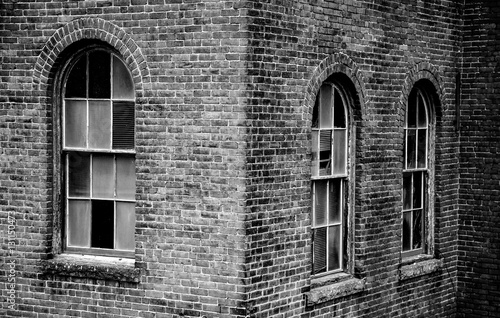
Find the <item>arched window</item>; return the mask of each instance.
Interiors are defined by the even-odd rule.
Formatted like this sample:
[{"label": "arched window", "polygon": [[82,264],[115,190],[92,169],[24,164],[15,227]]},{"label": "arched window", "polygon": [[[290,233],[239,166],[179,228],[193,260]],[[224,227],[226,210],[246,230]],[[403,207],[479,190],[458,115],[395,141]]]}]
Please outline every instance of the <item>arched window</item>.
[{"label": "arched window", "polygon": [[426,240],[428,211],[429,193],[428,189],[429,173],[429,100],[423,90],[419,87],[415,86],[410,93],[407,106],[405,125],[404,154],[403,185],[403,204],[402,217],[403,221],[402,234],[402,247],[403,255],[407,256],[425,253],[427,249]]},{"label": "arched window", "polygon": [[96,47],[79,52],[70,60],[62,84],[62,161],[64,185],[64,214],[63,247],[66,252],[114,256],[132,256],[135,248],[134,234],[135,230],[135,110],[135,93],[131,74],[119,56],[107,48]]},{"label": "arched window", "polygon": [[346,266],[345,256],[347,243],[346,239],[348,207],[347,203],[348,179],[348,130],[347,99],[340,85],[330,82],[324,82],[320,88],[313,111],[312,126],[312,221],[313,246],[312,251],[313,260],[312,274],[319,274],[343,270]]}]

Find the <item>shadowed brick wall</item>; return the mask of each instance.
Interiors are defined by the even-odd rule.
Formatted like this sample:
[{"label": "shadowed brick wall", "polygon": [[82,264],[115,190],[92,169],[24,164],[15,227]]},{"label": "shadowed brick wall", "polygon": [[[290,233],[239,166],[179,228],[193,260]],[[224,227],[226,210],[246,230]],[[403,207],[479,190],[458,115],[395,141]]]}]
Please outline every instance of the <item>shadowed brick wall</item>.
[{"label": "shadowed brick wall", "polygon": [[[248,150],[248,227],[246,233],[250,242],[247,259],[250,289],[248,307],[255,317],[289,316],[320,317],[453,317],[455,313],[458,185],[458,136],[454,124],[455,119],[454,88],[459,49],[459,7],[452,1],[297,1],[291,2],[271,1],[249,1],[249,30],[251,34],[249,56],[249,93],[248,118],[251,122]],[[356,131],[355,135],[354,266],[355,276],[365,281],[365,288],[362,292],[311,305],[305,296],[311,294],[310,207],[310,131],[313,102],[321,82],[334,72],[342,72],[349,75],[361,103],[352,110]],[[422,75],[434,83],[440,102],[436,109],[435,182],[435,256],[445,264],[436,272],[400,281],[400,226],[404,106],[411,87]]]},{"label": "shadowed brick wall", "polygon": [[497,1],[467,1],[464,10],[462,97],[461,114],[461,155],[460,214],[458,285],[458,317],[498,317],[500,310],[500,178],[500,161],[499,157],[500,143],[500,109],[499,104],[500,70],[500,5]]}]

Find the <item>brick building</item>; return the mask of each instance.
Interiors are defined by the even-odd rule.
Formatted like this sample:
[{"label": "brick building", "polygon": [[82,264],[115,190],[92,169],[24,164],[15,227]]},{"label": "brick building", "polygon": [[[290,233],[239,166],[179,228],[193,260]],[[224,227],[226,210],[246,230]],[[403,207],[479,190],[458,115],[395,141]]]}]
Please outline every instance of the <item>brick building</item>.
[{"label": "brick building", "polygon": [[265,0],[146,0],[36,1],[2,0],[0,4],[0,202],[2,315],[9,317],[494,317],[500,316],[500,172],[499,168],[500,128],[500,5],[496,1],[406,0]]}]

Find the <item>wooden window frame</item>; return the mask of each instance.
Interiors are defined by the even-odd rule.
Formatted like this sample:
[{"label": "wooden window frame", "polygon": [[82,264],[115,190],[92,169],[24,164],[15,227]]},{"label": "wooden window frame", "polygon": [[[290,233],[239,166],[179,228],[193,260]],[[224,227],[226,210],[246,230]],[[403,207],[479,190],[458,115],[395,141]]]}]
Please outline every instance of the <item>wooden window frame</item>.
[{"label": "wooden window frame", "polygon": [[[353,155],[351,152],[352,120],[350,119],[349,108],[352,103],[347,93],[340,82],[334,81],[324,81],[321,87],[329,85],[332,89],[332,93],[330,109],[332,114],[331,117],[331,127],[326,128],[322,128],[319,122],[312,125],[312,150],[311,197],[312,201],[311,214],[312,250],[312,273],[313,277],[318,278],[328,275],[352,271],[352,263],[350,255],[352,255],[352,249],[350,245],[352,243],[351,222],[351,203],[352,187],[351,180]],[[330,155],[334,157],[335,143],[333,135],[335,130],[343,130],[345,133],[344,156],[342,160],[344,161],[343,171],[339,172],[335,172],[332,166],[330,173],[322,174],[320,172],[321,131],[328,131],[332,131]],[[324,228],[326,231],[338,225],[340,232],[340,245],[338,259],[338,268],[329,269],[330,262],[328,257],[330,246],[329,240],[327,235],[326,241],[325,256],[326,260],[325,265],[325,270],[319,272],[315,270],[315,242],[317,230]],[[315,224],[316,218],[316,202],[318,198],[316,187],[321,182],[327,182],[327,195],[330,188],[330,184],[335,183],[340,187],[338,199],[341,210],[339,214],[339,220],[332,222],[328,220],[330,213],[329,208],[325,213],[327,218],[326,223],[321,225]],[[334,110],[335,92],[337,92],[342,102],[344,121],[344,128],[335,128],[335,118]],[[319,112],[321,100],[321,88],[316,98],[315,108]],[[322,198],[326,207],[330,206],[330,197],[328,194],[327,198]],[[332,157],[331,161],[333,167],[333,159]],[[317,137],[314,136],[316,132]]]},{"label": "wooden window frame", "polygon": [[[87,126],[89,122],[89,101],[106,101],[109,105],[109,109],[111,118],[110,137],[113,144],[113,114],[115,103],[126,102],[132,107],[135,113],[135,89],[131,97],[120,98],[113,97],[113,86],[117,83],[113,82],[113,63],[118,59],[130,77],[129,84],[133,86],[132,76],[125,63],[118,53],[106,47],[96,44],[91,44],[73,52],[67,60],[56,77],[54,93],[55,100],[54,117],[54,168],[54,232],[53,253],[58,255],[62,253],[107,256],[113,257],[134,258],[135,254],[135,245],[132,249],[120,250],[115,248],[117,243],[116,216],[116,205],[121,202],[135,203],[135,190],[132,198],[125,199],[116,197],[117,161],[119,157],[125,157],[132,158],[135,166],[135,114],[133,116],[133,140],[130,149],[111,148],[90,148],[88,144],[89,133],[86,135],[86,147],[66,147],[65,142],[66,100],[76,100],[85,101],[87,109]],[[77,247],[68,245],[68,207],[70,199],[76,199],[69,196],[69,168],[67,158],[69,153],[86,153],[90,155],[105,155],[113,157],[115,183],[114,188],[114,197],[105,199],[113,202],[114,210],[113,249],[93,247]],[[66,85],[72,68],[82,56],[87,56],[90,52],[103,51],[110,55],[110,98],[90,98],[87,92],[86,97],[70,98],[65,96]],[[88,90],[89,65],[87,66],[86,77],[86,85]],[[91,196],[87,197],[78,197],[77,200],[92,200]],[[135,228],[135,221],[132,227]],[[87,132],[91,129],[87,127]]]},{"label": "wooden window frame", "polygon": [[[401,238],[401,254],[403,258],[408,258],[424,254],[432,253],[432,232],[431,221],[433,218],[432,212],[433,200],[433,136],[434,136],[431,98],[423,87],[415,85],[409,95],[406,107],[404,131],[404,147],[402,191]],[[415,147],[414,152],[415,160],[415,164],[409,164],[409,136],[411,131],[415,131]],[[418,217],[419,210],[421,214],[420,217],[420,246],[415,247],[415,238],[414,219]],[[419,162],[419,142],[418,137],[425,129],[425,146],[422,165]],[[416,118],[415,127],[409,127],[410,103],[414,97],[415,116]],[[419,103],[423,103],[423,108],[425,111],[425,126],[419,126]],[[408,227],[405,228],[405,215],[410,217],[409,226],[409,241],[405,237],[405,229],[408,231]],[[419,202],[414,200],[415,193],[420,194],[420,198]],[[417,191],[416,182],[419,190]],[[410,186],[406,186],[409,182]]]}]

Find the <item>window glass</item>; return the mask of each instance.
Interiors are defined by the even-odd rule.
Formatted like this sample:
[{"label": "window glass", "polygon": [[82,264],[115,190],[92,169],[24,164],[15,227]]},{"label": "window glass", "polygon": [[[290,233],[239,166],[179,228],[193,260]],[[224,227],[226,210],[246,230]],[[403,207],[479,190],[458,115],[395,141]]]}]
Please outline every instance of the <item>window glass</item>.
[{"label": "window glass", "polygon": [[327,206],[328,202],[323,198],[327,198],[328,190],[328,181],[324,180],[314,182],[315,192],[315,204],[314,208],[315,216],[314,220],[316,226],[326,225],[327,219]]},{"label": "window glass", "polygon": [[123,63],[115,56],[113,58],[113,98],[118,99],[134,99],[134,91],[133,82],[128,71]]},{"label": "window glass", "polygon": [[333,140],[334,148],[334,156],[333,160],[334,164],[333,169],[333,174],[346,174],[346,161],[347,143],[346,145],[347,139],[347,133],[345,129],[336,130],[334,132],[334,142]]},{"label": "window glass", "polygon": [[117,202],[116,213],[116,248],[122,250],[126,250],[133,251],[135,248],[134,234],[135,228],[135,204],[128,202]]},{"label": "window glass", "polygon": [[135,161],[133,157],[121,156],[116,158],[116,196],[118,199],[131,200],[135,200]]},{"label": "window glass", "polygon": [[88,247],[90,244],[90,231],[91,215],[90,200],[69,200],[68,203],[68,245],[78,247]]},{"label": "window glass", "polygon": [[332,152],[331,148],[332,144],[332,130],[320,130],[320,149],[319,155],[320,153],[319,163],[320,175],[331,175],[331,171],[332,163],[331,164],[332,156]]},{"label": "window glass", "polygon": [[135,157],[134,153],[135,115],[135,95],[132,78],[125,64],[113,53],[104,49],[94,49],[80,55],[70,70],[63,88],[65,95],[63,102],[63,151],[65,177],[66,239],[65,237],[67,251],[110,256],[132,256],[135,248]]},{"label": "window glass", "polygon": [[105,51],[98,50],[89,53],[88,57],[89,61],[88,81],[89,91],[89,98],[110,98],[111,94],[111,68],[110,64],[111,62],[111,58],[109,53]]},{"label": "window glass", "polygon": [[320,91],[320,99],[321,97],[319,116],[320,114],[320,128],[333,128],[332,121],[332,85],[322,85]]},{"label": "window glass", "polygon": [[347,180],[348,137],[347,130],[347,115],[341,90],[336,84],[324,83],[321,87],[314,106],[312,118],[312,187],[313,205],[312,225],[313,237],[313,274],[321,274],[341,270],[345,267],[343,262],[344,256],[343,246],[344,246],[346,222],[344,218],[346,190],[345,184]]},{"label": "window glass", "polygon": [[114,247],[114,202],[107,200],[93,200],[92,204],[91,247],[113,249]]},{"label": "window glass", "polygon": [[333,226],[328,228],[329,234],[328,232],[329,248],[329,262],[328,269],[329,271],[341,268],[341,225]]},{"label": "window glass", "polygon": [[68,187],[69,193],[67,194],[71,197],[90,197],[90,155],[86,153],[74,152],[70,152],[67,157],[68,163]]},{"label": "window glass", "polygon": [[99,149],[111,149],[111,108],[110,101],[100,101],[91,100],[89,103],[89,147]]},{"label": "window glass", "polygon": [[329,224],[336,224],[341,222],[342,210],[342,202],[341,197],[342,193],[341,184],[341,179],[332,179],[329,183]]},{"label": "window glass", "polygon": [[344,103],[342,99],[338,90],[338,89],[335,90],[334,99],[334,127],[337,128],[346,128],[346,123],[345,114]]},{"label": "window glass", "polygon": [[66,147],[72,147],[85,148],[87,144],[86,142],[87,136],[87,102],[80,100],[67,100],[65,103],[65,137],[64,139]]},{"label": "window glass", "polygon": [[87,62],[86,56],[81,57],[77,62],[72,68],[68,77],[65,93],[65,98],[87,98],[86,91],[86,79],[87,65],[86,60]]},{"label": "window glass", "polygon": [[424,240],[426,207],[425,208],[426,196],[425,186],[427,182],[428,170],[427,171],[428,151],[428,131],[429,133],[426,101],[422,91],[418,88],[414,88],[409,96],[407,108],[407,113],[405,129],[405,168],[403,172],[402,241],[402,251],[406,253],[405,255],[412,255],[425,252]]}]

